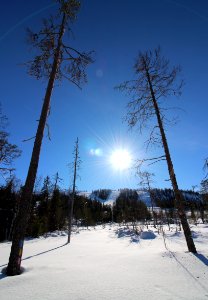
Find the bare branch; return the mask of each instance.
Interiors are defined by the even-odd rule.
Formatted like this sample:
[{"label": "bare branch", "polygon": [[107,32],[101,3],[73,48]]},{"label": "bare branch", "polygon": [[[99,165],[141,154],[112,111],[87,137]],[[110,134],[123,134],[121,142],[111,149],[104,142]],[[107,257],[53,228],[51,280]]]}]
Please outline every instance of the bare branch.
[{"label": "bare branch", "polygon": [[147,165],[149,166],[156,163],[160,161],[163,161],[167,159],[165,158],[161,159],[163,158],[160,159],[155,161]]},{"label": "bare branch", "polygon": [[153,163],[149,163],[148,166],[152,164],[160,161],[165,160],[165,155],[162,155],[158,157],[149,158],[145,158],[140,160],[140,159],[135,160],[135,164],[134,164],[137,171],[137,173],[141,173],[141,170],[140,170],[143,165],[147,162],[152,162],[153,160]]},{"label": "bare branch", "polygon": [[26,139],[22,140],[22,142],[26,142],[32,140],[33,138],[34,140],[36,136],[33,136],[33,137]]},{"label": "bare branch", "polygon": [[70,52],[66,49],[69,49],[76,53],[80,56],[83,56],[84,58],[84,54],[80,52],[74,48],[69,46],[67,46],[63,44],[62,44],[64,49],[67,53],[67,54],[72,55],[70,54],[69,53]]},{"label": "bare branch", "polygon": [[8,168],[0,167],[0,170],[7,171],[9,171],[10,172],[15,170],[15,168]]},{"label": "bare branch", "polygon": [[63,74],[60,75],[69,81],[74,84],[81,90],[83,89],[74,81],[70,78]]}]

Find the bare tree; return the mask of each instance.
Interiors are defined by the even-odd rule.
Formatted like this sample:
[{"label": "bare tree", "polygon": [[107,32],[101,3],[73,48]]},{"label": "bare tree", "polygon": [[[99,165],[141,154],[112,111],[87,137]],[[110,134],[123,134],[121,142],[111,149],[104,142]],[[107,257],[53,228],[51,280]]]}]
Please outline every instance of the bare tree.
[{"label": "bare tree", "polygon": [[71,194],[69,190],[69,206],[68,204],[69,210],[68,228],[68,238],[67,243],[70,243],[71,233],[73,217],[73,212],[74,202],[76,190],[76,189],[77,171],[80,165],[79,150],[79,144],[78,137],[75,144],[74,155],[73,172],[73,183],[72,192]]},{"label": "bare tree", "polygon": [[18,213],[15,222],[10,256],[7,271],[7,275],[17,275],[21,273],[21,262],[26,226],[29,219],[32,195],[38,166],[41,147],[44,131],[48,114],[49,114],[51,97],[55,80],[65,78],[79,87],[86,79],[85,67],[92,62],[91,53],[80,52],[72,47],[67,45],[64,40],[64,33],[68,30],[70,30],[70,25],[75,19],[80,7],[80,2],[76,0],[56,0],[59,6],[58,14],[53,17],[43,20],[43,27],[39,32],[35,33],[28,29],[28,38],[32,45],[37,50],[36,55],[33,60],[27,63],[29,74],[34,76],[39,79],[44,77],[48,79],[48,82],[44,99],[41,113],[36,134],[29,168],[22,194]]},{"label": "bare tree", "polygon": [[139,185],[144,186],[148,191],[150,196],[151,206],[153,221],[155,229],[156,228],[156,224],[154,208],[154,194],[151,185],[153,181],[152,176],[153,178],[154,174],[147,171],[142,171],[144,172],[138,171],[137,174],[140,178],[141,181],[140,181]]},{"label": "bare tree", "polygon": [[160,48],[158,48],[153,51],[140,52],[134,66],[136,76],[136,80],[126,81],[118,87],[121,91],[127,91],[128,94],[132,96],[132,100],[128,104],[128,112],[127,117],[128,125],[132,127],[139,125],[141,131],[151,120],[156,118],[157,123],[153,130],[159,131],[160,137],[160,142],[163,147],[165,155],[160,157],[163,159],[165,157],[167,164],[170,178],[175,196],[175,202],[184,232],[188,249],[191,252],[196,253],[196,249],[193,240],[190,229],[185,212],[183,196],[179,189],[171,157],[164,127],[165,117],[165,109],[162,105],[162,103],[168,96],[175,95],[180,95],[183,82],[177,78],[180,71],[180,67],[175,67],[171,68],[168,60],[164,58],[161,54]]}]

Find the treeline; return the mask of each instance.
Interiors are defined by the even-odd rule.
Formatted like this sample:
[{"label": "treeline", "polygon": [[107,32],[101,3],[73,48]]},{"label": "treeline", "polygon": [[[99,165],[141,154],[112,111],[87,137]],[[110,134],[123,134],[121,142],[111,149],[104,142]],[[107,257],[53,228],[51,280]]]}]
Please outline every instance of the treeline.
[{"label": "treeline", "polygon": [[[116,201],[112,207],[95,200],[91,200],[82,195],[77,194],[75,198],[73,214],[73,224],[77,226],[92,226],[100,224],[104,224],[113,221],[119,223],[130,223],[134,226],[137,222],[147,224],[151,223],[155,225],[167,223],[169,224],[178,222],[177,212],[175,208],[175,200],[173,191],[170,189],[152,189],[152,193],[154,206],[160,208],[153,211],[147,207],[145,203],[141,200],[139,195],[136,190],[130,189],[120,189],[120,193]],[[31,237],[36,237],[47,234],[48,232],[66,230],[68,222],[70,206],[70,194],[60,189],[56,180],[52,183],[48,175],[44,180],[42,185],[39,190],[33,193],[31,213],[27,228],[26,236]],[[9,180],[6,185],[0,187],[0,241],[11,240],[15,217],[17,213],[21,196],[21,188],[15,191],[15,185],[13,180]],[[208,204],[208,180],[204,180],[200,194],[192,191],[182,191],[184,196],[186,211],[189,212],[189,216],[195,223],[200,216],[203,222],[207,220]],[[108,189],[101,189],[93,192],[101,199],[106,200],[112,190]]]},{"label": "treeline", "polygon": [[14,191],[12,180],[6,184],[6,186],[1,186],[0,189],[0,241],[6,240],[10,240],[12,235],[12,226],[15,215],[17,211],[17,205],[19,197],[18,193]]},{"label": "treeline", "polygon": [[[159,226],[163,224],[167,224],[170,230],[170,224],[178,225],[179,230],[181,230],[181,224],[179,219],[177,210],[175,204],[175,200],[174,193],[172,189],[152,189],[151,194],[153,202],[153,210],[150,206],[148,209],[146,205],[140,198],[140,194],[138,194],[137,190],[127,189],[121,189],[120,194],[113,206],[113,217],[115,222],[120,223],[132,223],[133,227],[137,224],[143,224],[147,225],[151,224],[155,227]],[[204,184],[203,192],[200,193],[189,190],[185,191],[181,191],[184,197],[184,202],[185,206],[186,214],[189,220],[197,225],[198,220],[200,217],[203,223],[208,221],[208,179]]]},{"label": "treeline", "polygon": [[[204,223],[204,219],[207,218],[208,204],[207,197],[208,193],[200,194],[200,193],[189,190],[183,191],[185,190],[181,190],[182,193],[184,198],[184,203],[185,209],[191,213],[191,218],[195,220],[196,222],[197,217],[200,217]],[[169,189],[153,189],[152,192],[154,205],[163,209],[168,209],[170,214],[173,215],[172,211],[173,212],[175,208],[175,199],[173,190]]]},{"label": "treeline", "polygon": [[[58,187],[57,183],[52,184],[50,178],[47,176],[44,180],[42,187],[39,191],[33,193],[31,212],[29,222],[24,226],[27,226],[26,236],[31,237],[37,237],[56,230],[64,230],[67,228],[70,205],[70,194],[63,191]],[[92,200],[80,195],[76,195],[75,200],[73,214],[73,222],[78,226],[90,226],[109,222],[112,218],[111,207],[103,204],[98,201]],[[21,191],[15,191],[13,181],[9,181],[5,186],[0,186],[0,241],[7,240],[11,240],[15,217],[18,211],[19,203],[21,196]]]},{"label": "treeline", "polygon": [[[154,188],[156,189],[152,189],[152,192],[153,196],[156,206],[163,208],[170,208],[174,207],[174,200],[175,198],[173,190],[168,188],[162,189]],[[181,190],[185,202],[185,206],[188,208],[190,204],[191,203],[195,202],[196,203],[202,202],[203,200],[201,194],[198,194],[200,193],[189,190]]]}]

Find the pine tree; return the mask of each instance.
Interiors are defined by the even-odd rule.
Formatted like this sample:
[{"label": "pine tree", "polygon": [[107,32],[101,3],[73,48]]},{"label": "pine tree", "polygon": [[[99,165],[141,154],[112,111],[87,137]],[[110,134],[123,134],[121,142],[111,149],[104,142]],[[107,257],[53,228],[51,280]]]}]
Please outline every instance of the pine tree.
[{"label": "pine tree", "polygon": [[127,120],[130,127],[139,126],[141,131],[154,117],[157,123],[154,127],[150,135],[149,142],[159,142],[162,146],[164,150],[164,155],[156,159],[161,160],[166,160],[169,174],[175,197],[175,202],[178,213],[184,232],[188,249],[191,253],[196,253],[196,249],[193,240],[190,229],[185,212],[183,196],[179,189],[167,139],[164,127],[164,121],[165,119],[164,110],[161,104],[163,100],[172,95],[176,95],[181,93],[182,81],[177,81],[177,75],[179,74],[180,68],[176,67],[171,68],[168,60],[164,58],[161,54],[160,48],[158,48],[153,51],[145,51],[144,53],[140,52],[137,59],[134,67],[136,76],[136,80],[126,81],[118,87],[121,91],[125,91],[133,97],[132,101],[129,102],[128,106],[129,110],[127,116]]},{"label": "pine tree", "polygon": [[86,81],[85,67],[92,62],[91,53],[80,52],[72,47],[65,44],[63,37],[65,32],[69,29],[71,24],[75,19],[80,7],[79,1],[75,0],[57,0],[59,7],[57,15],[44,20],[42,29],[37,34],[28,29],[28,38],[32,45],[39,52],[32,61],[28,63],[28,71],[30,75],[34,76],[38,79],[43,78],[47,78],[48,82],[42,108],[34,143],[31,159],[25,183],[22,194],[18,213],[15,222],[14,230],[13,234],[11,251],[9,261],[7,268],[7,275],[13,276],[21,273],[21,262],[24,240],[26,229],[26,225],[29,219],[33,190],[37,172],[44,131],[48,114],[49,115],[51,98],[55,80],[60,80],[64,78],[80,87],[81,84]]},{"label": "pine tree", "polygon": [[15,215],[17,203],[17,197],[13,189],[13,181],[9,180],[5,186],[1,186],[0,189],[0,241],[6,240],[10,239],[12,227],[12,221]]},{"label": "pine tree", "polygon": [[60,192],[58,187],[55,188],[57,189],[54,189],[50,202],[49,211],[49,231],[61,230],[61,197]]}]

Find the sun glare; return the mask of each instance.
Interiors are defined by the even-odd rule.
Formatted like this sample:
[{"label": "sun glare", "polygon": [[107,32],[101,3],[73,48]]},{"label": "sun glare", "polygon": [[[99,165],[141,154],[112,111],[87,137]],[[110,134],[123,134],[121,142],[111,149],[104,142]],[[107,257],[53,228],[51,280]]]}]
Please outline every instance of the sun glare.
[{"label": "sun glare", "polygon": [[129,168],[131,164],[131,157],[130,153],[126,150],[122,149],[118,149],[114,151],[113,151],[110,157],[110,162],[114,169],[119,170],[121,171]]}]

